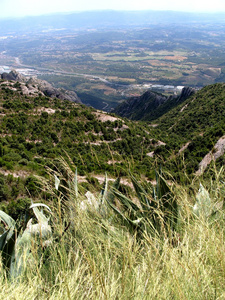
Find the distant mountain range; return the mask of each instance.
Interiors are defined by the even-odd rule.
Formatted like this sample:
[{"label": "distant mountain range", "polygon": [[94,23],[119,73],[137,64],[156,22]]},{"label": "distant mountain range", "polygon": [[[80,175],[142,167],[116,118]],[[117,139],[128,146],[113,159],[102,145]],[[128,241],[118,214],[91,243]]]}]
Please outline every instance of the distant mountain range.
[{"label": "distant mountain range", "polygon": [[0,34],[9,34],[13,32],[25,32],[47,30],[70,29],[68,30],[86,29],[90,28],[91,29],[119,28],[148,25],[172,23],[173,24],[177,23],[200,22],[211,22],[217,23],[224,22],[225,17],[224,13],[209,14],[205,13],[192,13],[168,11],[115,11],[107,10],[105,11],[100,11],[69,13],[55,14],[51,15],[27,17],[15,19],[4,19],[0,20]]}]

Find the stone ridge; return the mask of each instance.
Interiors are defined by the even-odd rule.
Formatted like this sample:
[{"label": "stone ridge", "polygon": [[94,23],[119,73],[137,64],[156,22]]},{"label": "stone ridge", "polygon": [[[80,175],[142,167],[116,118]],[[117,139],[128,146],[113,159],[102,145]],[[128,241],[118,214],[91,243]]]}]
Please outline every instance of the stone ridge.
[{"label": "stone ridge", "polygon": [[116,107],[113,112],[123,117],[129,118],[133,120],[139,120],[150,121],[158,118],[167,112],[174,107],[178,105],[184,101],[195,93],[194,89],[189,87],[185,87],[179,96],[166,96],[162,94],[149,90],[139,97],[133,97],[125,101]]},{"label": "stone ridge", "polygon": [[3,73],[0,75],[0,79],[4,80],[6,85],[8,81],[8,87],[9,89],[11,85],[15,90],[15,85],[13,85],[12,86],[12,82],[19,82],[21,86],[17,88],[19,89],[20,88],[22,93],[25,95],[36,96],[40,93],[43,95],[53,98],[58,98],[62,100],[67,100],[78,103],[82,103],[81,101],[75,92],[57,88],[54,87],[49,83],[47,81],[38,79],[33,77],[29,79],[14,70],[13,70],[9,73]]}]

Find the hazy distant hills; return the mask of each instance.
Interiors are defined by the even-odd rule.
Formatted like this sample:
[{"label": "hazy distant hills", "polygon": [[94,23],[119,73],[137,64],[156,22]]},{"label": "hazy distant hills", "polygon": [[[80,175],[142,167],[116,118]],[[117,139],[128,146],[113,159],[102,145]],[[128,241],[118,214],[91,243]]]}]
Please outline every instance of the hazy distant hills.
[{"label": "hazy distant hills", "polygon": [[101,29],[118,28],[147,25],[152,24],[180,23],[195,22],[217,22],[215,23],[223,22],[225,18],[225,14],[208,14],[176,12],[170,11],[115,11],[107,10],[105,11],[98,11],[57,14],[41,16],[26,17],[15,19],[4,19],[0,20],[0,33],[8,33],[26,31],[24,32],[39,31],[49,29],[53,30],[56,29],[86,29],[90,28]]},{"label": "hazy distant hills", "polygon": [[111,110],[122,100],[145,91],[149,86],[174,86],[174,92],[178,86],[189,86],[199,88],[208,84],[225,81],[225,63],[224,59],[225,37],[225,26],[222,22],[225,18],[223,14],[196,14],[166,11],[168,12],[147,11],[141,12],[100,11],[68,14],[60,14],[45,16],[6,20],[0,20],[0,69],[5,70],[12,68],[19,70],[25,74],[32,74],[53,84],[54,86],[79,93],[82,102],[98,109]]}]

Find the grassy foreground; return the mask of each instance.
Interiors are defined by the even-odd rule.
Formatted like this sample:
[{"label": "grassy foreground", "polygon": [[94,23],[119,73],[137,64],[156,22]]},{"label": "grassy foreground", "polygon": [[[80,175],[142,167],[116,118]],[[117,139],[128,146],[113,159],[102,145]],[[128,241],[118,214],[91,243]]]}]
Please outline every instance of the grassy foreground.
[{"label": "grassy foreground", "polygon": [[225,188],[222,169],[221,172],[215,176],[214,181],[202,182],[209,192],[211,200],[217,209],[216,213],[211,216],[194,216],[193,211],[198,189],[193,182],[192,193],[189,187],[182,187],[175,184],[171,186],[179,208],[178,224],[172,236],[163,230],[161,232],[155,231],[150,234],[148,230],[143,230],[141,236],[135,230],[131,231],[113,210],[107,209],[102,212],[87,203],[82,192],[77,195],[77,190],[70,186],[59,190],[45,184],[52,195],[52,209],[51,224],[54,234],[54,241],[47,247],[41,247],[34,239],[31,250],[33,255],[32,261],[24,255],[24,261],[27,265],[25,271],[20,277],[13,280],[9,278],[0,259],[0,299],[121,299],[225,299],[225,251],[224,234],[225,222],[223,206]]}]

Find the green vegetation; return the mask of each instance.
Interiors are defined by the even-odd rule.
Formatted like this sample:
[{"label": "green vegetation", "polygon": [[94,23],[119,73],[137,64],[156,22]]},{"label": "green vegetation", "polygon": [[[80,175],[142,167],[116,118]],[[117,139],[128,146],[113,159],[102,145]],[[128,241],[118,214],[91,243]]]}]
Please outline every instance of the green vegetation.
[{"label": "green vegetation", "polygon": [[213,150],[217,141],[224,136],[225,130],[224,106],[225,90],[224,84],[216,84],[207,86],[181,104],[176,107],[157,120],[158,125],[157,130],[164,132],[163,139],[167,145],[167,150],[166,146],[161,149],[157,148],[158,153],[167,157],[175,150],[176,154],[182,146],[188,143],[187,147],[182,151],[182,155],[170,159],[170,161],[175,159],[177,164],[182,164],[182,160],[184,159],[186,170],[189,174],[197,171],[199,162],[203,159],[206,154]]},{"label": "green vegetation", "polygon": [[[142,24],[136,27],[133,23],[118,28],[120,17],[116,28],[108,27],[92,28],[92,24],[88,29],[76,30],[70,30],[67,23],[62,26],[63,30],[58,30],[58,18],[56,24],[50,26],[53,30],[49,33],[45,26],[47,19],[42,25],[43,31],[39,28],[35,32],[27,27],[26,34],[16,33],[11,38],[12,32],[4,40],[0,41],[0,48],[6,52],[0,60],[0,64],[24,68],[32,68],[37,75],[59,87],[74,91],[81,95],[81,100],[96,108],[108,110],[115,107],[115,103],[134,95],[139,95],[148,89],[144,84],[201,87],[212,83],[223,82],[225,77],[224,58],[224,24],[218,21],[221,16],[214,21],[190,22],[189,16],[185,22],[174,24],[174,18],[168,23],[165,15],[161,24],[150,24],[155,16],[147,17],[144,22],[148,19],[146,27]],[[77,16],[69,21],[76,22]]]},{"label": "green vegetation", "polygon": [[[131,180],[138,200],[134,204],[134,201],[121,193],[118,189],[113,189],[110,196],[107,200],[111,208],[117,213],[133,232],[139,236],[140,233],[147,232],[154,236],[156,232],[159,237],[162,233],[170,235],[173,235],[177,227],[178,213],[178,206],[172,191],[160,173],[156,172],[156,186],[154,186],[149,183],[143,187],[131,174]],[[113,195],[118,199],[120,210],[116,207]]]},{"label": "green vegetation", "polygon": [[[130,169],[136,175],[141,175],[150,180],[154,180],[154,173],[152,169],[161,165],[165,171],[169,171],[178,182],[188,183],[198,169],[200,163],[207,153],[218,151],[214,149],[216,143],[224,134],[224,126],[225,122],[223,112],[225,92],[224,84],[215,84],[204,88],[197,93],[180,104],[172,105],[170,110],[164,104],[159,106],[160,114],[164,113],[162,107],[166,107],[166,114],[154,121],[158,126],[152,128],[151,124],[134,122],[101,112],[95,110],[76,103],[40,96],[30,97],[21,95],[20,91],[15,91],[3,85],[0,96],[1,109],[0,122],[1,126],[0,139],[0,170],[2,174],[0,178],[0,206],[8,212],[13,208],[16,217],[22,205],[13,205],[22,198],[38,197],[37,184],[33,174],[46,176],[46,168],[57,168],[57,158],[61,156],[79,168],[79,175],[84,177],[84,186],[95,182],[96,187],[99,183],[96,176],[101,176],[106,171],[112,179],[120,175],[126,177]],[[223,163],[224,157],[223,152],[215,163],[220,167]],[[208,167],[209,172],[204,172],[203,177],[210,176],[210,163]],[[42,197],[48,201],[49,195],[43,192]]]},{"label": "green vegetation", "polygon": [[[181,299],[200,299],[223,298],[223,272],[225,261],[222,254],[224,248],[224,204],[225,186],[224,169],[219,166],[224,160],[223,156],[199,178],[193,174],[203,156],[214,147],[216,141],[223,136],[223,111],[224,85],[218,84],[203,89],[157,120],[158,126],[154,127],[150,124],[133,122],[74,103],[40,96],[30,97],[21,95],[20,91],[15,91],[4,85],[0,94],[0,158],[1,166],[0,187],[1,207],[0,216],[1,222],[0,243],[1,297],[25,299],[88,299]],[[31,204],[31,199],[42,203],[41,208],[49,206],[52,212],[50,220],[36,207],[41,204]],[[183,151],[183,157],[179,152],[180,147],[188,141],[190,142]],[[103,184],[99,179],[107,171]],[[32,224],[31,218],[35,218],[38,223]],[[153,171],[160,169],[161,165],[164,173]]]},{"label": "green vegetation", "polygon": [[[146,126],[103,113],[76,103],[40,96],[33,97],[21,95],[20,91],[15,91],[9,86],[3,86],[0,92],[0,199],[0,206],[6,208],[10,202],[11,209],[14,203],[23,197],[29,198],[38,196],[36,181],[33,174],[45,176],[47,167],[57,166],[56,158],[63,156],[69,163],[70,159],[79,169],[79,175],[90,178],[106,171],[111,176],[115,178],[119,174],[123,176],[127,175],[127,171],[130,167],[134,172],[148,176],[153,159],[145,155],[156,147],[152,142],[153,137],[157,140],[155,136],[146,131]],[[48,194],[43,193],[42,197],[48,200]]]},{"label": "green vegetation", "polygon": [[[203,88],[190,99],[188,99],[183,103],[168,113],[159,120],[160,124],[160,128],[163,130],[170,130],[175,133],[190,138],[202,132],[209,131],[213,128],[215,129],[221,126],[224,122],[224,106],[225,88],[224,84],[213,84],[215,85],[210,85]],[[222,135],[218,132],[215,136]]]},{"label": "green vegetation", "polygon": [[[157,94],[149,103],[155,111],[144,115],[143,110],[147,113],[147,93],[142,96],[144,102],[138,103],[138,118],[143,122],[134,122],[75,103],[46,97],[35,91],[33,95],[23,95],[23,83],[1,80],[0,85],[0,279],[1,286],[0,298],[11,299],[205,299],[221,299],[225,298],[224,287],[224,243],[225,209],[224,143],[225,121],[224,111],[225,85],[219,83],[207,86],[186,100],[180,101]],[[136,83],[152,83],[199,86],[224,80],[224,24],[203,25],[186,23],[178,27],[170,24],[157,26],[95,31],[66,31],[47,32],[8,36],[1,41],[7,54],[0,57],[6,64],[15,65],[27,68],[32,65],[58,86],[77,90],[81,98],[97,108],[111,109],[120,98],[140,91]],[[201,170],[200,163],[208,153],[208,162]],[[46,207],[49,215],[43,212]]]},{"label": "green vegetation", "polygon": [[[140,97],[134,97],[118,106],[115,110],[118,114],[137,120],[148,121],[151,129],[151,134],[155,134],[159,140],[164,141],[154,151],[151,155],[158,158],[158,162],[162,164],[164,169],[169,170],[175,176],[177,181],[182,180],[184,171],[190,175],[199,170],[199,164],[207,154],[211,153],[215,160],[219,159],[216,164],[219,166],[224,159],[223,139],[225,131],[224,103],[225,95],[225,88],[224,84],[220,83],[212,85],[208,85],[194,94],[192,89],[188,88],[183,89],[182,94],[176,97],[165,97],[164,95],[150,91],[146,92]],[[210,162],[210,158],[209,161],[204,168],[205,169]]]},{"label": "green vegetation", "polygon": [[37,220],[37,224],[32,224],[32,218],[29,219],[27,213],[24,217],[23,223],[17,220],[17,222],[4,212],[0,210],[0,221],[4,224],[5,228],[0,228],[4,230],[0,237],[0,248],[3,266],[8,276],[11,280],[16,279],[20,276],[26,271],[27,265],[34,262],[34,257],[31,250],[33,247],[34,243],[38,243],[38,247],[45,247],[51,242],[52,238],[52,233],[50,225],[48,223],[49,219],[37,208],[40,207],[45,207],[51,212],[50,208],[46,205],[38,203],[39,204],[33,204],[29,207],[33,209],[33,212]]},{"label": "green vegetation", "polygon": [[190,88],[183,88],[181,94],[178,96],[172,95],[174,96],[166,96],[158,92],[154,92],[150,90],[144,93],[143,95],[130,98],[118,105],[113,111],[114,113],[132,120],[140,120],[149,122],[157,119],[164,115],[173,108],[178,106],[179,104],[183,102],[193,94],[195,93],[195,90]]},{"label": "green vegetation", "polygon": [[[168,188],[173,192],[173,197],[176,201],[179,214],[169,214],[168,220],[164,212],[159,207],[152,209],[162,221],[162,226],[156,229],[151,222],[145,224],[140,237],[137,221],[132,231],[123,218],[119,217],[122,213],[131,216],[138,205],[137,200],[131,194],[129,204],[133,209],[115,203],[118,212],[107,204],[118,199],[112,195],[120,197],[124,194],[117,192],[118,182],[112,186],[106,179],[99,197],[87,192],[85,197],[82,187],[77,186],[77,175],[69,167],[64,160],[60,160],[61,172],[50,171],[53,176],[48,180],[41,178],[40,185],[51,194],[52,220],[51,227],[55,237],[46,247],[40,248],[40,244],[33,242],[29,251],[23,256],[26,267],[23,273],[18,274],[15,282],[6,276],[6,272],[1,263],[1,296],[22,299],[59,299],[63,297],[67,299],[132,299],[182,299],[220,299],[224,297],[224,267],[225,263],[223,252],[225,246],[223,237],[224,231],[224,173],[222,169],[214,174],[215,180],[204,181],[203,185],[207,187],[208,191],[201,186],[198,192],[199,181],[197,177],[191,186],[182,187],[175,182]],[[136,187],[136,191],[142,201],[146,196],[141,186],[148,186],[147,182],[140,183],[133,178],[133,182]],[[163,225],[176,216],[176,226],[173,230],[169,225],[165,231]],[[152,195],[148,194],[148,200],[154,201]],[[161,193],[165,189],[161,187],[157,193]],[[138,210],[145,214],[142,206]],[[28,258],[32,253],[32,261]],[[160,201],[159,197],[155,200]]]}]

